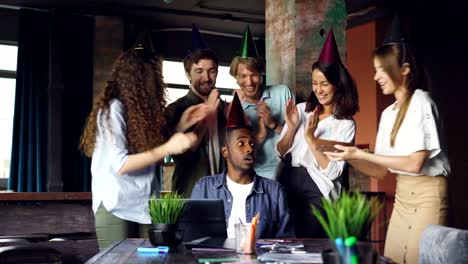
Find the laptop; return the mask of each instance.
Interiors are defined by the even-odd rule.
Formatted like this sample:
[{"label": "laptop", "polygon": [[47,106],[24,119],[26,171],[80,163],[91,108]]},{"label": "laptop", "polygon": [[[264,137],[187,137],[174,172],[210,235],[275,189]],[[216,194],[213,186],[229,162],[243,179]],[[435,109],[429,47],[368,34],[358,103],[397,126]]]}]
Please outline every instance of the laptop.
[{"label": "laptop", "polygon": [[185,207],[182,215],[178,222],[180,229],[184,230],[183,241],[191,241],[200,238],[209,236],[214,237],[220,237],[227,238],[227,226],[224,210],[224,205],[222,199],[187,199]]},{"label": "laptop", "polygon": [[227,225],[224,210],[224,205],[222,199],[188,199],[185,206],[184,211],[179,221],[179,228],[184,231],[183,238],[184,244],[188,250],[194,247],[201,248],[223,248],[230,247],[231,243],[227,243]]}]

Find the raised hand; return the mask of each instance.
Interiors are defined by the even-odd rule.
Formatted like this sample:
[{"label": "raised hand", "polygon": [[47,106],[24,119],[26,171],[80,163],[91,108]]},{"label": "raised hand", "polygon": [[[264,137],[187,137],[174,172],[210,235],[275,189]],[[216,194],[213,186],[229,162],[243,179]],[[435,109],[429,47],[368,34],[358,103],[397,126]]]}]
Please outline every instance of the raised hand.
[{"label": "raised hand", "polygon": [[339,151],[332,152],[328,151],[323,153],[331,160],[335,160],[337,161],[344,160],[349,160],[358,158],[359,153],[364,151],[356,147],[352,146],[334,145],[334,148],[338,150]]},{"label": "raised hand", "polygon": [[318,107],[316,107],[309,117],[308,121],[307,121],[304,133],[304,137],[311,147],[316,147],[317,139],[315,136],[315,131],[318,125],[319,119],[319,114]]},{"label": "raised hand", "polygon": [[186,131],[194,125],[206,118],[213,110],[213,108],[207,104],[203,103],[188,107],[183,113],[176,127],[176,132],[184,132]]},{"label": "raised hand", "polygon": [[217,109],[220,102],[220,94],[218,90],[217,89],[213,89],[210,93],[205,103],[208,107],[210,112],[208,114],[204,121],[204,125],[211,128],[212,129],[216,129],[215,126],[216,122],[213,122],[216,120],[217,116]]},{"label": "raised hand", "polygon": [[182,133],[178,132],[179,133],[175,133],[165,144],[165,147],[167,151],[168,155],[175,155],[184,153],[194,146],[197,141],[197,135],[193,132],[186,133]]},{"label": "raised hand", "polygon": [[215,112],[220,102],[220,94],[218,90],[216,89],[212,89],[210,93],[207,98],[207,99],[205,103],[209,106],[213,108],[214,108],[214,112]]},{"label": "raised hand", "polygon": [[272,117],[271,112],[269,107],[264,101],[260,100],[257,104],[256,106],[257,108],[258,116],[262,118],[265,125],[266,126],[271,129],[277,126],[276,120]]},{"label": "raised hand", "polygon": [[285,115],[285,121],[287,124],[289,128],[296,130],[300,124],[299,115],[297,108],[293,99],[289,99],[285,106],[286,110]]}]

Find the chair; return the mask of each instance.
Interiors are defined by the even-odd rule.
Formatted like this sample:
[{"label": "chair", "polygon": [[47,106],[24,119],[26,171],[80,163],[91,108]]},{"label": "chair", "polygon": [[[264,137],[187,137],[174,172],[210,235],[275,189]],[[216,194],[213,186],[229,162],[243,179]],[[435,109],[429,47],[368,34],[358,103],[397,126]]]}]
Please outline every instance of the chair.
[{"label": "chair", "polygon": [[23,238],[0,238],[0,247],[8,246],[19,245],[26,245],[32,243],[28,240]]},{"label": "chair", "polygon": [[49,242],[59,241],[78,240],[85,240],[96,239],[96,237],[95,233],[87,232],[74,232],[74,233],[54,234],[50,234],[49,237]]},{"label": "chair", "polygon": [[39,242],[43,242],[49,240],[48,235],[42,234],[30,234],[28,235],[1,235],[0,238],[0,242],[28,242],[32,243]]},{"label": "chair", "polygon": [[459,264],[468,263],[468,230],[464,230],[438,225],[430,225],[424,229],[421,237],[419,247],[419,263],[428,264]]}]

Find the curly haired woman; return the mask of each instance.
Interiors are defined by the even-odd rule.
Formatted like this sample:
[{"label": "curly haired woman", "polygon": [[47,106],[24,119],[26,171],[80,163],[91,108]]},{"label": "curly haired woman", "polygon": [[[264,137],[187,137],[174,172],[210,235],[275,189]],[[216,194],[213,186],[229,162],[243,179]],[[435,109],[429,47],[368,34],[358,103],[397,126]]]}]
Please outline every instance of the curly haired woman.
[{"label": "curly haired woman", "polygon": [[[176,133],[167,142],[163,132],[165,125],[165,120],[162,114],[165,107],[165,85],[162,75],[162,59],[156,56],[144,56],[131,48],[119,57],[114,65],[111,76],[101,96],[95,104],[88,118],[87,123],[81,138],[80,148],[87,156],[92,157],[91,171],[92,175],[93,209],[95,216],[96,231],[100,249],[105,248],[113,242],[129,237],[144,237],[148,226],[151,222],[147,207],[151,189],[151,184],[155,171],[155,164],[163,159],[167,155],[180,154],[191,148],[197,139],[195,133]],[[205,106],[196,106],[186,111],[190,121],[196,124],[200,119],[200,113],[209,109]]]}]

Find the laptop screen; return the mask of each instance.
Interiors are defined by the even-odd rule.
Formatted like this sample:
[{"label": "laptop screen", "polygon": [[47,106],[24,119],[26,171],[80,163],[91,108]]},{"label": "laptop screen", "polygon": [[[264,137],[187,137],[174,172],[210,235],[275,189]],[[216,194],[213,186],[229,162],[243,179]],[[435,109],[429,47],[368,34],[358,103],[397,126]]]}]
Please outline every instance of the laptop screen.
[{"label": "laptop screen", "polygon": [[186,203],[182,217],[179,220],[179,228],[184,230],[183,241],[191,241],[198,238],[210,236],[215,237],[227,238],[227,230],[223,201],[219,199],[188,199]]}]

